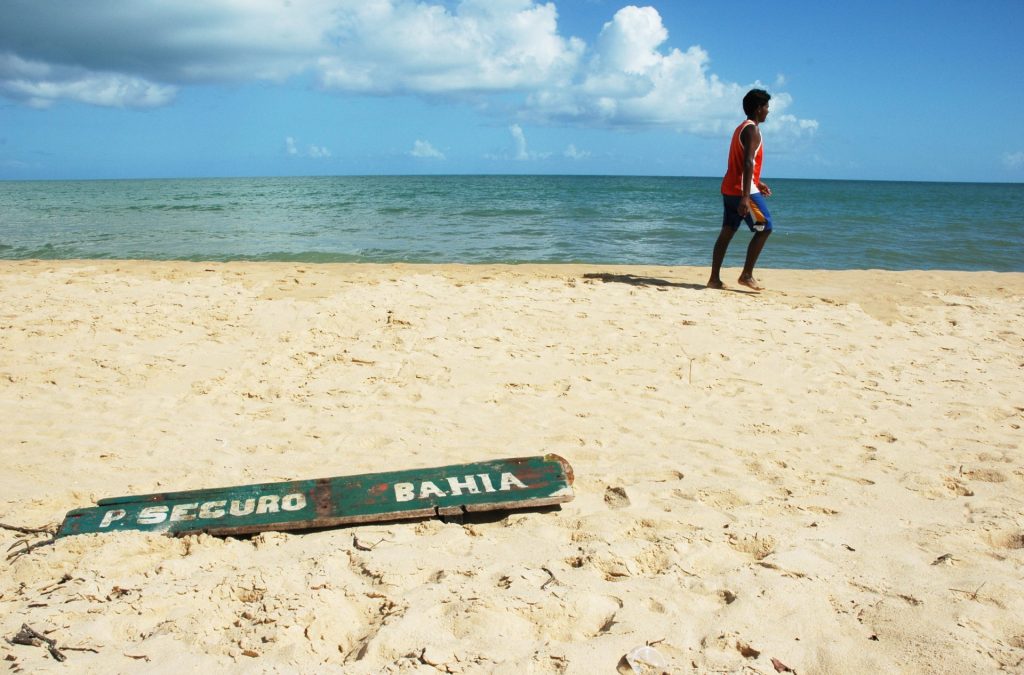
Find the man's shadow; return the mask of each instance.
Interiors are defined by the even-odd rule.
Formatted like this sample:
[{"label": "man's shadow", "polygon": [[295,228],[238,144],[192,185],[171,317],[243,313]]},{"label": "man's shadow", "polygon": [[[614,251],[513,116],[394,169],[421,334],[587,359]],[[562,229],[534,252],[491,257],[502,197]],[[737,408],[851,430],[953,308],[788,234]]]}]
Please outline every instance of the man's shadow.
[{"label": "man's shadow", "polygon": [[598,273],[588,273],[583,275],[583,279],[591,279],[598,280],[608,283],[622,283],[637,286],[662,287],[668,287],[681,288],[693,290],[704,290],[706,287],[702,284],[675,282],[653,277],[645,277],[628,274]]},{"label": "man's shadow", "polygon": [[[623,283],[636,286],[645,286],[661,288],[673,287],[694,290],[708,290],[707,285],[690,283],[674,282],[654,277],[642,277],[630,274],[594,273],[583,274],[583,278],[588,279],[600,280],[606,283]],[[759,291],[749,289],[730,287],[717,290],[748,295],[758,295]]]}]

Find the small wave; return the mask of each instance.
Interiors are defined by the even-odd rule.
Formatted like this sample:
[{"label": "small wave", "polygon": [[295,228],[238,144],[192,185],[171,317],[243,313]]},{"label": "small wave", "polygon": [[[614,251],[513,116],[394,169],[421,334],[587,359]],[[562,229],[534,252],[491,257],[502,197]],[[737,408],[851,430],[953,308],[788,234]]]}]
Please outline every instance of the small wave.
[{"label": "small wave", "polygon": [[345,253],[314,251],[305,251],[301,252],[267,252],[253,255],[231,256],[224,257],[222,261],[283,262],[316,263],[337,263],[368,262],[363,255],[356,253]]},{"label": "small wave", "polygon": [[183,205],[163,205],[153,207],[153,210],[168,211],[210,212],[220,212],[226,210],[224,205],[181,204]]},{"label": "small wave", "polygon": [[11,247],[9,250],[13,253],[4,255],[5,258],[22,259],[64,260],[68,259],[101,257],[93,255],[85,256],[81,251],[74,247],[63,245],[55,245],[51,243],[46,243],[33,248],[19,247]]},{"label": "small wave", "polygon": [[547,215],[544,211],[533,209],[472,209],[458,212],[456,215],[464,217],[481,218],[494,218],[511,217],[534,216],[542,216]]}]

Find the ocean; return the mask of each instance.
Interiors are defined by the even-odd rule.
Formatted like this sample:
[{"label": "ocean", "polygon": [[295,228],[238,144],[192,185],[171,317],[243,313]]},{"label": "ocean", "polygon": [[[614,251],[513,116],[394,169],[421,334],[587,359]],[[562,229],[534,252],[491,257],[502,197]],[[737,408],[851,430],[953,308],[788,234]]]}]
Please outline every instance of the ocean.
[{"label": "ocean", "polygon": [[[565,176],[486,176],[449,176],[324,177],[0,182],[0,259],[120,259],[234,261],[469,263],[575,263],[709,266],[711,250],[721,225],[720,178]],[[775,230],[759,260],[759,267],[809,269],[919,269],[1024,271],[1024,184],[927,183],[780,179],[769,182]],[[744,227],[733,241],[725,266],[741,266],[748,236]]]}]

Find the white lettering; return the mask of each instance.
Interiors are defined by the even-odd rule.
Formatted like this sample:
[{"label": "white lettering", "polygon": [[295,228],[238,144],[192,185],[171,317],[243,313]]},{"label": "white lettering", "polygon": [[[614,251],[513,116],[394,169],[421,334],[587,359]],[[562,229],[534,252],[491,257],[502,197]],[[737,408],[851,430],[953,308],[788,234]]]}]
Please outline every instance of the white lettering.
[{"label": "white lettering", "polygon": [[256,509],[257,514],[274,513],[279,512],[279,497],[276,495],[264,495],[259,498],[257,510]]},{"label": "white lettering", "polygon": [[221,500],[219,501],[207,502],[202,504],[199,511],[199,518],[208,519],[213,519],[225,517],[225,512],[224,508],[227,504],[226,500]]},{"label": "white lettering", "polygon": [[431,481],[424,481],[420,487],[419,498],[424,499],[430,496],[444,497],[447,496],[445,492],[439,488]]},{"label": "white lettering", "polygon": [[452,496],[458,496],[462,494],[463,489],[467,490],[470,494],[479,494],[479,489],[476,484],[474,476],[470,475],[463,478],[465,479],[461,481],[457,478],[453,477],[448,477],[447,480]]},{"label": "white lettering", "polygon": [[481,480],[485,492],[491,493],[496,491],[491,480],[491,477],[487,474],[478,474],[478,476]]},{"label": "white lettering", "polygon": [[109,527],[113,522],[124,518],[126,514],[126,511],[122,509],[114,509],[106,512],[100,524],[101,528]]},{"label": "white lettering", "polygon": [[304,493],[293,493],[282,497],[281,508],[286,511],[297,511],[305,508],[307,502]]},{"label": "white lettering", "polygon": [[142,525],[154,525],[164,522],[167,518],[168,507],[162,505],[158,506],[153,506],[142,509],[138,517],[138,523]]},{"label": "white lettering", "polygon": [[245,499],[244,506],[237,500],[232,500],[229,511],[230,515],[235,516],[245,516],[254,512],[256,504],[256,500],[253,498]]},{"label": "white lettering", "polygon": [[528,489],[528,485],[523,482],[510,472],[500,474],[500,485],[496,488],[493,477],[486,473],[456,477],[444,477],[448,492],[433,481],[423,481],[419,483],[404,482],[393,484],[395,502],[407,502],[416,499],[427,499],[433,497],[461,496],[467,494],[493,493],[501,491],[510,491],[514,489]]},{"label": "white lettering", "polygon": [[395,498],[397,502],[401,502],[410,501],[415,498],[414,485],[411,483],[398,483],[394,484]]},{"label": "white lettering", "polygon": [[511,473],[506,472],[501,475],[500,491],[508,491],[514,486],[523,489],[527,488],[528,486],[520,481]]},{"label": "white lettering", "polygon": [[199,505],[198,503],[189,503],[185,504],[178,504],[173,506],[170,517],[170,522],[195,520],[196,514],[189,512],[196,509],[197,509]]}]

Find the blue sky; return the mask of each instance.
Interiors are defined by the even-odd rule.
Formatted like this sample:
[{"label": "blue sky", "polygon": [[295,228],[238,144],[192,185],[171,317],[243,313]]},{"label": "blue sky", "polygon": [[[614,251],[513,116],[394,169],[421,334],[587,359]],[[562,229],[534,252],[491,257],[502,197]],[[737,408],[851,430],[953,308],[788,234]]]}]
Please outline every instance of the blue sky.
[{"label": "blue sky", "polygon": [[729,132],[743,117],[739,99],[754,85],[773,93],[772,113],[763,129],[766,146],[765,177],[1024,182],[1024,86],[1024,4],[1021,0],[793,2],[755,3],[743,16],[737,4],[702,0],[666,0],[634,5],[604,0],[140,0],[3,0],[0,4],[0,179],[127,178],[211,176],[462,173],[722,175]]}]

